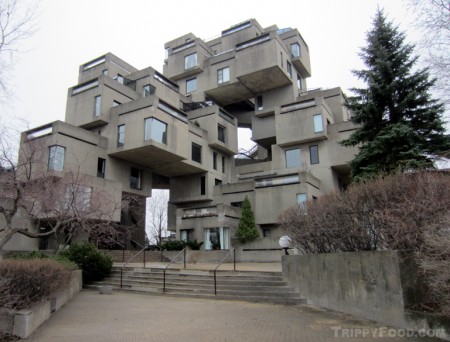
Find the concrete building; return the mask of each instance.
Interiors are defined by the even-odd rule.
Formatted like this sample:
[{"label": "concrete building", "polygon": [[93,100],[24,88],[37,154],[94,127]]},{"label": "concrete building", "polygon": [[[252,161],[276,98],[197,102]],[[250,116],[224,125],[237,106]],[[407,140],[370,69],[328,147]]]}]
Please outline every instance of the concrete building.
[{"label": "concrete building", "polygon": [[[90,179],[90,186],[106,188],[119,202],[123,194],[133,194],[143,200],[151,195],[152,189],[170,189],[170,201],[168,215],[169,229],[175,231],[178,239],[204,241],[203,249],[229,249],[240,215],[240,207],[245,197],[250,199],[261,235],[261,244],[268,248],[277,242],[281,233],[277,227],[277,215],[287,208],[345,186],[350,172],[347,164],[357,151],[338,144],[355,128],[349,120],[350,114],[343,105],[345,96],[339,88],[307,90],[307,78],[311,76],[311,70],[308,46],[297,29],[280,29],[276,26],[262,28],[255,19],[251,19],[224,30],[219,37],[206,42],[190,33],[165,43],[166,55],[162,74],[150,67],[140,71],[109,52],[80,66],[78,84],[68,89],[65,122],[55,122],[23,133],[23,142],[38,139],[46,146],[43,165],[53,172],[64,172],[76,167]],[[251,128],[254,147],[249,151],[238,151],[238,127]],[[144,226],[133,239],[143,243]]]}]

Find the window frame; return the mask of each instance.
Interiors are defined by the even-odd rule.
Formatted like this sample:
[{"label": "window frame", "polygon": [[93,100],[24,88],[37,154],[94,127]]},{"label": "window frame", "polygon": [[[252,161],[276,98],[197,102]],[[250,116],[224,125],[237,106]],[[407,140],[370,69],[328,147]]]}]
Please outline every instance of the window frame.
[{"label": "window frame", "polygon": [[[296,43],[292,43],[290,46],[291,53],[292,57],[296,58],[297,57],[301,57],[301,49],[300,44]],[[293,48],[295,45],[297,48],[298,54],[294,53],[294,49]]]},{"label": "window frame", "polygon": [[[218,84],[221,84],[226,83],[230,81],[230,67],[228,66],[217,70],[217,80]],[[224,76],[226,75],[227,77]],[[226,70],[226,74],[225,72]]]},{"label": "window frame", "polygon": [[222,125],[218,124],[218,140],[224,143],[226,143],[226,127]]},{"label": "window frame", "polygon": [[[121,147],[124,146],[125,142],[125,124],[122,124],[117,126],[117,147]],[[120,130],[123,128],[123,131]]]},{"label": "window frame", "polygon": [[105,178],[106,160],[107,159],[101,158],[99,156],[97,166],[97,177],[101,178]]},{"label": "window frame", "polygon": [[[65,160],[65,153],[66,147],[60,145],[54,144],[56,145],[49,146],[48,165],[47,163],[48,169],[48,171],[56,171],[60,172],[64,170]],[[53,152],[51,151],[54,150]]]},{"label": "window frame", "polygon": [[287,69],[287,72],[290,78],[292,78],[292,66],[290,62],[288,61],[287,61],[286,65]]},{"label": "window frame", "polygon": [[[184,68],[185,70],[189,70],[193,68],[197,67],[198,63],[198,56],[197,52],[195,52],[188,55],[184,56]],[[194,64],[191,62],[190,61],[192,57],[195,64]],[[195,57],[195,58],[193,57],[194,55]]]},{"label": "window frame", "polygon": [[323,117],[324,116],[320,113],[321,114],[315,114],[313,115],[314,133],[317,133],[324,132]]},{"label": "window frame", "polygon": [[[310,145],[309,148],[310,160],[310,164],[313,165],[318,164],[320,163],[319,154],[319,146],[317,145]],[[316,151],[313,153],[314,149]],[[314,155],[314,159],[313,157]]]},{"label": "window frame", "polygon": [[[186,93],[187,94],[189,94],[197,90],[197,78],[195,77],[190,79],[189,79],[185,81]],[[192,89],[188,89],[188,84],[192,84],[195,86],[190,88],[194,88]]]},{"label": "window frame", "polygon": [[[202,162],[202,146],[193,142],[192,141],[191,150],[191,160],[201,164]],[[198,149],[198,151],[195,151],[195,149]],[[197,157],[198,155],[198,159]]]},{"label": "window frame", "polygon": [[102,102],[101,95],[97,95],[99,96],[95,96],[94,101],[94,117],[96,118],[100,116],[101,114],[101,104]]},{"label": "window frame", "polygon": [[213,169],[216,170],[217,170],[217,154],[218,156],[217,152],[213,152]]},{"label": "window frame", "polygon": [[[131,167],[130,170],[130,189],[138,190],[142,190],[142,170],[137,168]],[[133,171],[137,172],[137,177],[134,177],[133,175]],[[133,180],[133,179],[137,179],[136,185],[134,185]]]},{"label": "window frame", "polygon": [[[286,168],[298,168],[302,166],[302,157],[301,148],[292,148],[294,149],[289,149],[285,150],[285,154]],[[287,157],[289,156],[287,155],[295,152],[296,150],[298,153],[298,165],[296,164],[292,164],[291,166],[292,158]]]},{"label": "window frame", "polygon": [[152,95],[155,94],[156,90],[156,87],[150,84],[147,84],[143,86],[143,97],[147,97]]},{"label": "window frame", "polygon": [[[144,118],[144,141],[155,141],[159,143],[167,145],[168,129],[168,124],[154,117]],[[162,124],[165,128],[162,134],[161,140],[156,136],[158,135],[153,133],[157,133],[159,132],[154,131],[154,128],[157,127],[156,124],[158,125]]]}]

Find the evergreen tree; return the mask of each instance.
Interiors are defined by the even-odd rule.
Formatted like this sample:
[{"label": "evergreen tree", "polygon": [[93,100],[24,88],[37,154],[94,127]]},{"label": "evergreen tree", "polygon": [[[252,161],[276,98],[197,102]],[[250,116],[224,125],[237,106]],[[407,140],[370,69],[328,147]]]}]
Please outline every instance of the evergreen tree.
[{"label": "evergreen tree", "polygon": [[346,146],[360,146],[359,152],[351,163],[353,178],[357,180],[371,177],[381,173],[390,173],[400,170],[433,167],[433,157],[450,149],[450,138],[446,136],[442,118],[444,110],[443,104],[431,98],[429,91],[436,80],[431,80],[427,69],[415,71],[413,69],[418,57],[412,55],[414,47],[405,43],[405,35],[386,18],[382,10],[378,10],[374,20],[372,30],[367,33],[367,46],[361,49],[360,55],[368,69],[353,71],[356,76],[367,84],[367,88],[356,88],[351,90],[356,94],[347,100],[347,106],[352,112],[352,121],[359,127],[350,137],[342,142]]},{"label": "evergreen tree", "polygon": [[242,211],[240,220],[236,232],[236,237],[240,242],[244,243],[248,241],[251,241],[259,237],[259,233],[256,226],[255,217],[253,211],[252,211],[250,202],[246,196],[243,202],[242,207]]}]

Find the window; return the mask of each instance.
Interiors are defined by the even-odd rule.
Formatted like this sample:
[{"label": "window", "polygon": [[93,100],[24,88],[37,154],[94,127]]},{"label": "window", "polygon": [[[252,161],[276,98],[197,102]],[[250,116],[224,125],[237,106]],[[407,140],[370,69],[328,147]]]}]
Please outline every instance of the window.
[{"label": "window", "polygon": [[313,145],[309,147],[310,157],[310,164],[319,164],[319,160],[318,145]]},{"label": "window", "polygon": [[263,233],[263,237],[269,237],[271,236],[271,232],[270,228],[264,228],[262,229]]},{"label": "window", "polygon": [[291,49],[292,56],[295,57],[300,57],[300,45],[297,43],[295,43],[290,45]]},{"label": "window", "polygon": [[142,171],[138,169],[134,168],[131,168],[130,175],[130,188],[139,190],[141,189]]},{"label": "window", "polygon": [[155,94],[155,92],[156,88],[152,85],[148,84],[143,87],[143,96],[146,97],[151,96],[149,95]]},{"label": "window", "polygon": [[54,145],[49,147],[48,169],[49,171],[53,170],[54,171],[63,171],[64,165],[65,149],[66,148],[58,145]]},{"label": "window", "polygon": [[260,95],[256,97],[256,102],[257,110],[260,111],[258,110],[263,110],[263,99],[262,95]]},{"label": "window", "polygon": [[225,156],[222,156],[222,173],[225,173]]},{"label": "window", "polygon": [[202,147],[201,146],[194,143],[192,143],[192,160],[196,162],[201,163],[201,151]]},{"label": "window", "polygon": [[241,201],[237,202],[231,202],[230,205],[234,207],[241,208],[242,208],[243,202]]},{"label": "window", "polygon": [[185,70],[190,69],[196,66],[197,66],[197,53],[195,53],[185,56]]},{"label": "window", "polygon": [[302,90],[302,80],[300,75],[298,73],[297,75],[297,87],[299,92],[303,91]]},{"label": "window", "polygon": [[315,133],[319,132],[323,132],[323,125],[322,114],[317,114],[313,116],[314,122],[314,131]]},{"label": "window", "polygon": [[286,156],[286,166],[287,168],[296,167],[300,167],[301,165],[301,150],[299,149],[292,149],[290,150],[286,150],[285,154]]},{"label": "window", "polygon": [[229,67],[225,67],[227,68],[220,69],[217,71],[218,83],[219,84],[227,82],[231,81],[230,80],[230,71]]},{"label": "window", "polygon": [[228,228],[222,227],[218,228],[205,228],[205,250],[218,250],[229,249],[229,232]]},{"label": "window", "polygon": [[98,158],[97,175],[98,177],[103,178],[105,177],[105,174],[106,160],[102,158]]},{"label": "window", "polygon": [[220,125],[218,125],[218,140],[222,142],[225,142],[225,134],[226,128]]},{"label": "window", "polygon": [[206,178],[205,176],[201,176],[200,179],[200,195],[205,195],[206,193]]},{"label": "window", "polygon": [[180,240],[185,242],[190,241],[194,241],[194,229],[182,229],[184,230],[180,230]]},{"label": "window", "polygon": [[108,69],[104,69],[103,71],[102,69],[102,74],[106,76],[108,75]]},{"label": "window", "polygon": [[304,206],[306,201],[307,201],[307,195],[304,193],[300,193],[296,195],[297,203],[297,204],[299,207],[303,207]]},{"label": "window", "polygon": [[121,84],[125,83],[124,82],[124,77],[122,75],[118,74],[117,76],[113,78],[115,80]]},{"label": "window", "polygon": [[101,96],[96,96],[95,99],[94,112],[94,116],[96,117],[100,116],[101,112]]},{"label": "window", "polygon": [[115,100],[113,100],[112,108],[113,107],[115,107],[121,105],[121,103]]},{"label": "window", "polygon": [[119,124],[118,129],[117,146],[119,147],[124,146],[125,134],[125,125],[120,125]]},{"label": "window", "polygon": [[87,210],[90,207],[91,201],[92,188],[78,184],[68,184],[62,201],[62,205],[64,209],[71,209],[79,211]]},{"label": "window", "polygon": [[216,170],[217,170],[217,153],[215,152],[213,152],[213,169]]},{"label": "window", "polygon": [[287,62],[287,71],[288,75],[292,78],[292,70],[291,63],[289,62]]},{"label": "window", "polygon": [[222,185],[222,180],[219,179],[215,179],[215,186]]},{"label": "window", "polygon": [[186,93],[191,93],[197,90],[197,79],[195,78],[191,78],[193,79],[186,80]]},{"label": "window", "polygon": [[144,138],[146,141],[151,140],[153,140],[163,144],[167,144],[167,124],[154,118],[148,118],[146,119],[145,120],[145,127]]},{"label": "window", "polygon": [[281,66],[282,69],[283,67],[283,54],[284,53],[280,52]]}]

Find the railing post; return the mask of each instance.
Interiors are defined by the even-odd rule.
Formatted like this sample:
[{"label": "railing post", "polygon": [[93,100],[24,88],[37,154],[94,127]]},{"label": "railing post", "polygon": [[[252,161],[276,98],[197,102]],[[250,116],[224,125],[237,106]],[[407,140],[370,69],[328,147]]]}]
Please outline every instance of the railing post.
[{"label": "railing post", "polygon": [[214,270],[214,294],[217,295],[217,291],[216,278],[216,270]]},{"label": "railing post", "polygon": [[122,251],[123,251],[122,256],[122,262],[125,262],[125,246]]},{"label": "railing post", "polygon": [[184,248],[184,269],[186,269],[186,248]]},{"label": "railing post", "polygon": [[146,261],[146,250],[144,250],[143,261],[144,267],[145,269]]},{"label": "railing post", "polygon": [[234,247],[233,249],[233,263],[234,271],[236,271],[236,264],[235,251],[236,251]]},{"label": "railing post", "polygon": [[163,292],[165,292],[165,282],[166,284],[165,279],[165,275],[166,269],[164,269],[163,272]]},{"label": "railing post", "polygon": [[120,288],[122,288],[123,273],[123,268],[121,268],[121,272],[120,283]]}]

